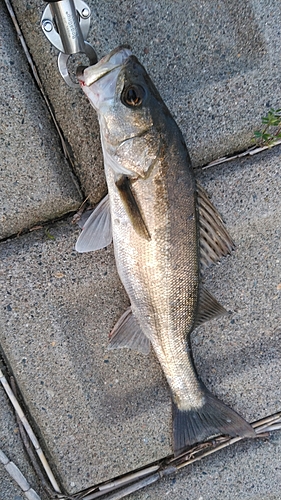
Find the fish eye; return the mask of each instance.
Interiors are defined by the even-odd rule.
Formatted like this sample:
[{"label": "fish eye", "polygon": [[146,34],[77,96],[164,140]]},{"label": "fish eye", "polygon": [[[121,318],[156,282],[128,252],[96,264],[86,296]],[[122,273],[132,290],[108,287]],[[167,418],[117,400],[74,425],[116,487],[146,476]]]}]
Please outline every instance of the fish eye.
[{"label": "fish eye", "polygon": [[144,89],[139,85],[130,85],[130,86],[124,89],[122,93],[121,100],[126,106],[133,107],[137,107],[141,105],[143,100],[144,94]]}]

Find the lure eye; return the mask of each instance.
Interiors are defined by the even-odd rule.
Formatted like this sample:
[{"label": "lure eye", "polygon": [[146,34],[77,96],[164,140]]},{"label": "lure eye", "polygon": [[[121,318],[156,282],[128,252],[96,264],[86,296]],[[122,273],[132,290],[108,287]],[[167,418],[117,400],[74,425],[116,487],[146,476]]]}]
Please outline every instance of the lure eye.
[{"label": "lure eye", "polygon": [[144,94],[144,90],[141,86],[137,85],[131,85],[123,90],[121,99],[123,103],[127,106],[132,107],[137,107],[141,105],[143,100]]}]

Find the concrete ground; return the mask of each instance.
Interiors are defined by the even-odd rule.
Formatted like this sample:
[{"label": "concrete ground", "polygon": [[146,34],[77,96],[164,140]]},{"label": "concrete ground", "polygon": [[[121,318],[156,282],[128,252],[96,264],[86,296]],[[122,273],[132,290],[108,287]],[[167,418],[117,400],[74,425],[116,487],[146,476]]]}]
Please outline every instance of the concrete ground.
[{"label": "concrete ground", "polygon": [[0,99],[1,127],[1,177],[0,181],[2,202],[0,209],[0,237],[4,238],[18,233],[27,228],[33,227],[40,222],[59,217],[78,207],[81,202],[81,196],[74,177],[62,154],[59,140],[47,109],[28,69],[27,61],[20,47],[11,22],[1,1],[1,30],[3,34],[0,47],[1,55],[1,63],[0,72],[1,78]]},{"label": "concrete ground", "polygon": [[[0,417],[1,421],[0,430],[1,451],[5,453],[9,460],[16,464],[27,480],[30,486],[42,499],[46,499],[41,485],[35,472],[27,459],[20,436],[18,426],[3,388],[0,386]],[[24,500],[24,493],[8,474],[1,463],[0,470],[0,500]]]},{"label": "concrete ground", "polygon": [[[1,349],[17,381],[27,410],[62,488],[71,494],[159,459],[171,453],[171,409],[167,385],[153,352],[147,358],[129,351],[106,351],[108,333],[129,303],[116,272],[112,246],[92,254],[77,255],[73,247],[79,231],[71,223],[70,213],[77,209],[82,199],[80,188],[95,204],[106,191],[96,117],[82,93],[68,88],[58,74],[55,51],[41,32],[40,19],[44,6],[37,0],[12,0],[17,17],[62,131],[73,152],[75,173],[63,158],[56,132],[31,77],[23,54],[4,6],[0,5],[2,27],[0,108],[2,120],[1,167],[3,174],[1,184],[1,274],[3,292],[0,337]],[[267,2],[255,1],[233,6],[230,2],[191,2],[188,12],[184,2],[106,2],[92,3],[92,26],[89,38],[101,56],[120,43],[129,43],[147,68],[184,133],[195,166],[201,167],[205,162],[250,146],[253,132],[270,106],[280,107],[280,38],[276,31],[281,19],[281,6],[272,0]],[[205,273],[206,285],[232,314],[201,327],[193,333],[193,351],[198,371],[207,387],[251,422],[280,410],[280,226],[280,146],[250,159],[239,160],[205,170],[198,169],[197,175],[224,219],[237,245],[236,252]],[[196,500],[203,499],[280,499],[281,462],[280,457],[281,436],[277,432],[267,440],[241,443],[197,463],[178,474],[131,496],[132,499],[167,498]],[[20,441],[11,438],[0,445],[34,482],[34,490],[41,491],[37,479],[23,459]],[[18,500],[24,497],[1,469],[0,498]],[[11,435],[13,424],[5,425],[12,417],[11,409],[3,398],[2,435]]]}]

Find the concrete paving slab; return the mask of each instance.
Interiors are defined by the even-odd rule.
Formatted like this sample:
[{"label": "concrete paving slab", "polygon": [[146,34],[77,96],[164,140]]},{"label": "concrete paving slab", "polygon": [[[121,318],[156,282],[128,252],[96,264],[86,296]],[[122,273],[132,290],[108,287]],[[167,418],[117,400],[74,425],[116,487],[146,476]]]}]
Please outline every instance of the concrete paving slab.
[{"label": "concrete paving slab", "polygon": [[[280,389],[277,382],[280,377],[280,288],[281,251],[280,240],[280,209],[278,205],[280,170],[280,149],[251,160],[247,159],[201,172],[198,176],[199,180],[212,196],[212,200],[221,212],[237,244],[237,250],[219,265],[213,267],[205,275],[206,285],[227,308],[233,312],[228,320],[210,322],[193,333],[193,352],[199,372],[205,382],[226,402],[231,395],[234,405],[247,419],[252,420],[280,410]],[[281,433],[276,433],[268,440],[241,443],[190,466],[175,476],[166,479],[128,497],[128,500],[144,500],[162,498],[197,500],[223,500],[227,499],[264,500],[279,500],[281,493],[280,485],[281,475],[280,455]],[[235,391],[235,396],[230,388],[230,380]]]},{"label": "concrete paving slab", "polygon": [[34,84],[25,56],[15,35],[13,26],[2,1],[0,7],[1,31],[0,58],[0,77],[1,81],[0,92],[0,113],[1,121],[0,144],[0,163],[1,167],[0,190],[1,201],[0,214],[0,238],[6,237],[33,226],[40,221],[56,218],[78,207],[81,202],[81,196],[75,179],[67,163],[62,154],[58,136],[39,91]]},{"label": "concrete paving slab", "polygon": [[[29,463],[22,444],[17,424],[10,405],[2,386],[0,386],[0,437],[1,449],[8,457],[18,467],[25,477],[30,485],[43,500],[46,498],[36,475]],[[22,491],[7,473],[2,464],[0,464],[0,500],[25,500],[24,494]]]},{"label": "concrete paving slab", "polygon": [[280,458],[281,446],[280,433],[271,436],[269,440],[264,439],[258,442],[246,442],[235,445],[182,470],[175,476],[167,478],[137,493],[128,496],[125,500],[151,500],[162,499],[187,500],[279,500],[281,492],[280,486],[281,478]]},{"label": "concrete paving slab", "polygon": [[[153,353],[147,358],[125,350],[110,353],[106,349],[108,332],[128,305],[128,301],[117,276],[111,247],[92,254],[76,254],[73,247],[78,232],[67,221],[52,225],[50,235],[40,231],[1,243],[1,260],[4,292],[0,342],[10,363],[30,412],[39,427],[44,444],[66,490],[72,493],[150,462],[171,453],[171,429],[170,400],[166,383]],[[198,173],[200,181],[212,196],[237,244],[236,252],[205,273],[206,286],[232,314],[209,323],[193,333],[193,351],[199,374],[210,390],[239,412],[250,422],[280,410],[280,287],[280,187],[280,147],[251,159],[245,159]],[[250,451],[242,461],[241,484],[236,491],[228,456],[235,458],[234,465],[243,454],[239,451],[229,451],[220,459],[231,475],[225,475],[225,498],[233,498],[242,488],[247,468],[255,483],[261,477],[250,460],[256,465],[262,452],[269,486],[268,493],[274,495],[278,465],[272,458],[272,450],[277,449],[281,442],[265,445],[250,443],[242,448]],[[194,483],[203,472],[197,464],[194,469]]]},{"label": "concrete paving slab", "polygon": [[1,483],[0,498],[2,500],[6,500],[7,498],[13,500],[25,500],[19,488],[14,484],[13,480],[8,478],[10,477],[8,475],[5,471],[3,466],[3,468],[0,472],[0,485]]},{"label": "concrete paving slab", "polygon": [[[108,334],[128,304],[116,272],[112,248],[90,255],[80,256],[72,249],[78,234],[68,221],[55,224],[49,231],[55,239],[50,241],[41,230],[2,244],[1,252],[6,290],[4,315],[1,322],[3,327],[0,342],[11,365],[30,412],[41,432],[46,447],[67,491],[73,492],[122,473],[169,453],[170,449],[170,418],[169,397],[160,369],[154,356],[144,357],[128,352],[111,354],[106,350]],[[148,401],[154,401],[153,405],[147,407]]]},{"label": "concrete paving slab", "polygon": [[[280,107],[281,98],[280,81],[280,63],[279,59],[281,39],[277,28],[281,22],[281,6],[277,0],[256,0],[236,3],[218,0],[190,1],[187,6],[184,0],[173,2],[162,0],[155,2],[136,0],[121,2],[102,0],[98,2],[88,0],[92,10],[92,23],[88,40],[96,47],[99,58],[121,43],[129,43],[154,80],[160,93],[178,122],[183,132],[195,167],[217,158],[252,145],[253,131],[260,126],[261,120],[270,106]],[[58,73],[56,60],[57,54],[41,31],[40,19],[45,6],[40,0],[12,0],[19,21],[35,62],[60,124],[73,150],[76,161],[76,170],[86,192],[95,203],[102,197],[106,190],[104,178],[97,120],[83,93],[68,88]]]}]

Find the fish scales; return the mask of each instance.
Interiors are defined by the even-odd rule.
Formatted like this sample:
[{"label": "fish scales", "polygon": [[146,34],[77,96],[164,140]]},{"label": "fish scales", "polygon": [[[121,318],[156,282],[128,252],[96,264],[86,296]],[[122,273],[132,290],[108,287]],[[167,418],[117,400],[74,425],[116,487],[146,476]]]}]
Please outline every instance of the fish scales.
[{"label": "fish scales", "polygon": [[171,389],[173,404],[173,443],[175,456],[179,454],[192,444],[219,433],[224,433],[233,436],[253,437],[256,433],[245,420],[210,393],[198,377],[194,366],[190,344],[190,332],[203,322],[225,313],[224,309],[202,285],[200,262],[206,266],[218,260],[233,248],[233,243],[225,228],[219,215],[202,188],[196,184],[188,152],[180,131],[145,70],[128,48],[117,48],[93,67],[86,68],[79,78],[82,87],[98,114],[108,190],[108,196],[101,201],[87,221],[76,245],[76,249],[81,252],[101,249],[113,240],[116,264],[120,278],[130,299],[131,307],[123,314],[111,333],[110,348],[128,347],[147,354],[151,343]]},{"label": "fish scales", "polygon": [[136,233],[124,208],[114,181],[114,173],[105,166],[112,214],[114,249],[118,271],[131,302],[133,311],[144,332],[149,332],[149,337],[167,378],[173,391],[184,408],[202,404],[202,396],[198,380],[190,364],[190,360],[186,353],[186,337],[192,328],[197,302],[199,282],[197,219],[195,200],[195,183],[186,148],[180,140],[171,133],[171,126],[166,142],[170,148],[165,147],[166,154],[154,167],[149,177],[150,181],[139,179],[133,185],[136,198],[143,209],[143,215],[151,235],[151,241],[147,241]]}]

